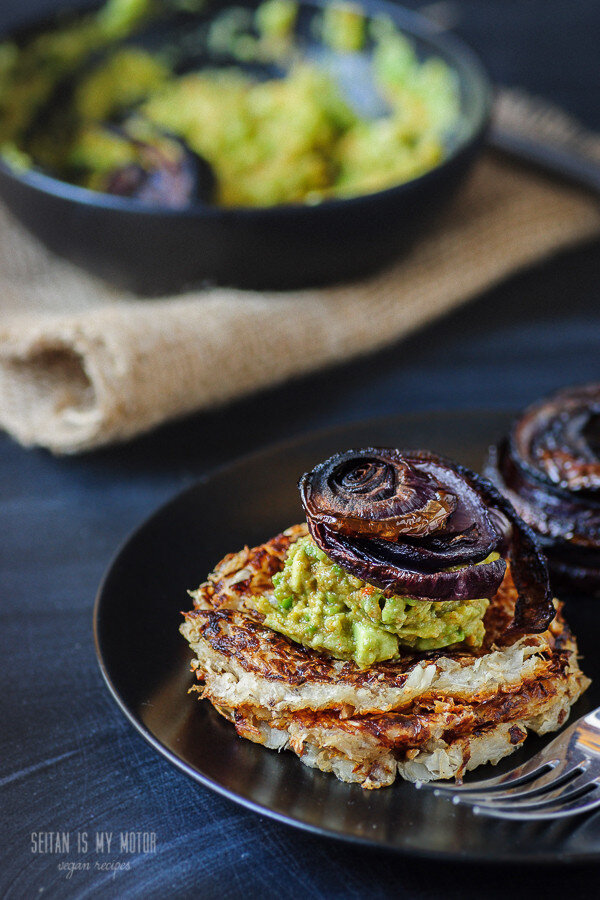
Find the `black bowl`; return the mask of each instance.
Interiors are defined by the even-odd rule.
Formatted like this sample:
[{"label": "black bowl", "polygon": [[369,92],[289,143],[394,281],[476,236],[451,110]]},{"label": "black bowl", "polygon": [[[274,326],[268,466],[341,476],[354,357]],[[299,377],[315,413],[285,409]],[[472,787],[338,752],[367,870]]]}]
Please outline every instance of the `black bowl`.
[{"label": "black bowl", "polygon": [[[311,205],[288,205],[265,208],[223,208],[198,204],[179,210],[145,206],[142,202],[89,191],[35,171],[17,172],[0,160],[0,195],[18,219],[53,251],[99,276],[138,293],[155,295],[184,288],[203,281],[256,289],[283,289],[330,283],[363,276],[395,258],[409,245],[454,193],[482,146],[491,108],[491,87],[482,66],[470,50],[455,37],[438,33],[428,20],[385,0],[360,0],[368,15],[387,14],[413,41],[421,57],[439,56],[458,74],[461,102],[460,121],[445,158],[436,168],[404,184],[372,194]],[[258,5],[259,0],[215,3],[215,11],[226,5]],[[301,4],[312,10],[328,0],[314,0]],[[71,9],[91,4],[71,2]]]}]

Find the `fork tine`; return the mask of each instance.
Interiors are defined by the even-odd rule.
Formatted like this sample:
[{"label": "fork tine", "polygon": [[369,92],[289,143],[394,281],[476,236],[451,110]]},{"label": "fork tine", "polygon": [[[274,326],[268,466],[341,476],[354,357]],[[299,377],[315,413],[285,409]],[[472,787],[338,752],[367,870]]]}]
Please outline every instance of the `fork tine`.
[{"label": "fork tine", "polygon": [[559,764],[560,760],[556,757],[541,761],[537,756],[524,764],[503,775],[475,782],[470,782],[463,785],[435,783],[433,785],[435,795],[450,794],[459,796],[465,794],[515,787],[522,784],[530,784],[533,780],[554,770]]},{"label": "fork tine", "polygon": [[489,815],[500,818],[516,820],[548,820],[577,815],[600,807],[600,786],[597,779],[590,784],[594,785],[590,790],[582,794],[578,791],[572,792],[578,795],[574,799],[555,803],[549,806],[543,807],[538,806],[534,809],[516,809],[511,806],[504,807],[477,805],[473,806],[473,811],[477,814]]},{"label": "fork tine", "polygon": [[452,798],[453,803],[469,805],[475,813],[515,820],[548,820],[577,815],[600,807],[600,707],[576,721],[526,763],[502,776],[460,786],[436,784],[432,785],[435,794]]},{"label": "fork tine", "polygon": [[585,768],[576,766],[563,775],[529,791],[506,793],[502,792],[498,795],[484,795],[462,796],[456,799],[455,803],[475,805],[479,807],[496,808],[527,809],[556,803],[560,800],[566,802],[587,787],[595,782],[591,782]]},{"label": "fork tine", "polygon": [[578,724],[576,721],[525,763],[511,770],[506,774],[475,782],[470,782],[463,785],[435,782],[432,786],[436,795],[442,795],[448,793],[459,795],[480,791],[498,790],[513,787],[530,782],[537,778],[558,767],[565,758],[565,751]]},{"label": "fork tine", "polygon": [[589,768],[589,761],[584,759],[580,762],[572,763],[569,767],[566,759],[554,767],[541,767],[539,774],[530,774],[524,779],[518,779],[511,781],[506,785],[492,785],[492,789],[488,791],[481,789],[470,791],[466,790],[456,794],[456,803],[464,801],[476,803],[480,800],[486,802],[502,803],[506,800],[526,798],[553,790]]}]

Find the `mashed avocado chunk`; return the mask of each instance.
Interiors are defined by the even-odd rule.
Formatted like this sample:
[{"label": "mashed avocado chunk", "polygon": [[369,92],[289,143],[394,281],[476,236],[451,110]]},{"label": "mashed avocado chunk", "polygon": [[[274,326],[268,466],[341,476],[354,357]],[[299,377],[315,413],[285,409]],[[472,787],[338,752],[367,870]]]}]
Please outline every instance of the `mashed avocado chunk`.
[{"label": "mashed avocado chunk", "polygon": [[274,589],[272,597],[264,597],[259,610],[266,615],[266,625],[304,645],[342,659],[352,659],[363,668],[376,662],[399,657],[402,648],[430,650],[461,642],[473,647],[481,645],[485,631],[482,620],[489,603],[487,599],[439,602],[398,596],[386,597],[382,591],[347,573],[329,559],[309,536],[291,545],[282,571],[273,577]]},{"label": "mashed avocado chunk", "polygon": [[323,42],[334,50],[344,53],[359,52],[364,45],[365,41],[366,20],[362,9],[359,4],[348,2],[328,3],[323,10],[322,32]]},{"label": "mashed avocado chunk", "polygon": [[293,0],[265,0],[257,9],[255,16],[257,28],[262,38],[278,40],[287,40],[291,38],[298,14],[298,4]]}]

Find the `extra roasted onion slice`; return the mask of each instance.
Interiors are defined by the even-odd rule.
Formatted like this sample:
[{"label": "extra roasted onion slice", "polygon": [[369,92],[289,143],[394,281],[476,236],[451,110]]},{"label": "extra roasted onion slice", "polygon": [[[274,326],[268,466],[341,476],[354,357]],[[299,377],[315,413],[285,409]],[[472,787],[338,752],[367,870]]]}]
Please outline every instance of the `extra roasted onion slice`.
[{"label": "extra roasted onion slice", "polygon": [[590,384],[563,390],[530,407],[515,421],[507,438],[491,450],[487,474],[510,500],[519,514],[537,533],[549,560],[551,572],[559,583],[599,593],[600,589],[600,384]]},{"label": "extra roasted onion slice", "polygon": [[509,642],[522,634],[544,631],[555,615],[545,560],[530,529],[519,519],[510,503],[485,479],[466,468],[429,452],[368,448],[337,454],[302,476],[299,487],[311,535],[320,548],[344,570],[387,592],[431,600],[465,600],[494,596],[503,580],[506,566],[504,559],[486,560],[493,551],[508,552],[513,576],[519,593],[514,620],[504,638]]}]

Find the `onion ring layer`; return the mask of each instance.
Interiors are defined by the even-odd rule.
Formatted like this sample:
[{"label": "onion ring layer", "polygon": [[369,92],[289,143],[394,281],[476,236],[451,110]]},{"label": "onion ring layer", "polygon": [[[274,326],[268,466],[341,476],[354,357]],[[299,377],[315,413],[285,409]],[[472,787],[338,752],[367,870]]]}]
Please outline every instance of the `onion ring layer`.
[{"label": "onion ring layer", "polygon": [[537,533],[548,556],[551,571],[557,582],[589,591],[600,592],[600,384],[591,384],[563,390],[530,407],[515,421],[507,438],[490,451],[487,474],[510,500],[519,514]]},{"label": "onion ring layer", "polygon": [[494,596],[502,581],[506,567],[504,559],[486,560],[491,553],[508,551],[513,576],[519,592],[514,619],[504,639],[510,642],[525,633],[543,632],[555,615],[545,560],[530,529],[519,519],[510,503],[486,480],[465,467],[424,451],[401,451],[373,447],[337,454],[303,475],[298,484],[310,532],[317,545],[344,570],[387,592],[431,600],[464,600]]}]

